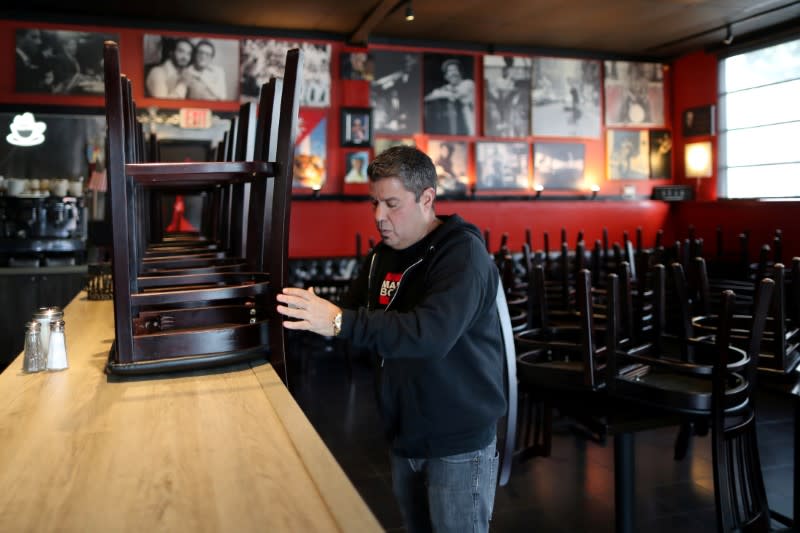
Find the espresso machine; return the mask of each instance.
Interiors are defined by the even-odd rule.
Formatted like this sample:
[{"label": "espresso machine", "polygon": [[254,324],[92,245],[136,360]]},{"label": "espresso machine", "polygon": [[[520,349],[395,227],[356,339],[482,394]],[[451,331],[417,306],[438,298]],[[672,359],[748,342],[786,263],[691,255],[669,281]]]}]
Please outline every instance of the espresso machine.
[{"label": "espresso machine", "polygon": [[82,196],[29,195],[21,196],[0,195],[0,267],[38,267],[79,265],[86,263],[87,209]]}]

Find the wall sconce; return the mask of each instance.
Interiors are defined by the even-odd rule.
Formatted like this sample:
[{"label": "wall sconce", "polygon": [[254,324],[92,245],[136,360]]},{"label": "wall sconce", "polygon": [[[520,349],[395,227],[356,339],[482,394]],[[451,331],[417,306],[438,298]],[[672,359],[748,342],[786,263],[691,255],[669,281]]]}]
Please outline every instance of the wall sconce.
[{"label": "wall sconce", "polygon": [[312,197],[315,199],[319,199],[321,192],[321,186],[317,185],[316,185],[312,187]]},{"label": "wall sconce", "polygon": [[413,21],[415,18],[412,2],[410,1],[409,1],[406,7],[405,12],[405,20],[409,22]]},{"label": "wall sconce", "polygon": [[535,198],[535,199],[539,199],[545,187],[541,184],[536,184],[534,187],[535,193],[536,191]]},{"label": "wall sconce", "polygon": [[710,141],[690,143],[685,145],[684,153],[685,159],[685,174],[687,178],[710,178],[713,174],[713,162],[712,145]]},{"label": "wall sconce", "polygon": [[596,184],[592,184],[590,189],[592,193],[591,198],[593,200],[597,198],[598,193],[600,189],[600,186]]}]

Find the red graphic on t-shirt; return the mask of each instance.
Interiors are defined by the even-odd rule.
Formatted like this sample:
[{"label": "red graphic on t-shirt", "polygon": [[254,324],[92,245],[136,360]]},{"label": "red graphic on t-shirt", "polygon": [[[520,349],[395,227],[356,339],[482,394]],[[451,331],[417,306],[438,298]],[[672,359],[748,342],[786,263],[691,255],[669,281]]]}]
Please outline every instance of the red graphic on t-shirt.
[{"label": "red graphic on t-shirt", "polygon": [[388,305],[402,277],[402,273],[394,273],[391,272],[387,273],[383,282],[382,283],[379,296],[379,304],[384,306]]}]

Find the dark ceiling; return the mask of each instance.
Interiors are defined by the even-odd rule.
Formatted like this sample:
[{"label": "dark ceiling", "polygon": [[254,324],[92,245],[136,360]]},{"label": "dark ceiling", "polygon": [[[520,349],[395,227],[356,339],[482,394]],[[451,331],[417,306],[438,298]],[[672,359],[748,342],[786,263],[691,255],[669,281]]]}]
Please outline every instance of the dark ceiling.
[{"label": "dark ceiling", "polygon": [[12,17],[30,17],[72,21],[77,17],[103,17],[113,24],[200,24],[311,31],[337,35],[347,38],[367,36],[370,41],[393,39],[429,42],[477,43],[499,49],[524,49],[560,51],[580,51],[608,55],[668,58],[690,51],[722,44],[730,27],[735,40],[752,33],[769,33],[774,28],[800,28],[800,1],[778,0],[413,0],[414,22],[405,22],[404,15],[408,0],[131,0],[118,2],[103,0],[11,0],[11,7],[0,12]]}]

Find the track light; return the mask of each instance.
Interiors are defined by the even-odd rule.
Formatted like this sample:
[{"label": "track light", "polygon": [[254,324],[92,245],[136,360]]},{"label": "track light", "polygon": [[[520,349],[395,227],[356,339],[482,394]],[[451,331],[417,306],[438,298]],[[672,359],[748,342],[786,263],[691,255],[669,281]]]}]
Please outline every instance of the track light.
[{"label": "track light", "polygon": [[733,42],[734,38],[734,36],[732,30],[732,26],[733,25],[729,24],[726,27],[726,37],[722,40],[723,44],[728,45],[729,45]]},{"label": "track light", "polygon": [[409,1],[406,7],[405,14],[405,20],[410,22],[414,20],[415,18],[412,3],[413,2]]}]

